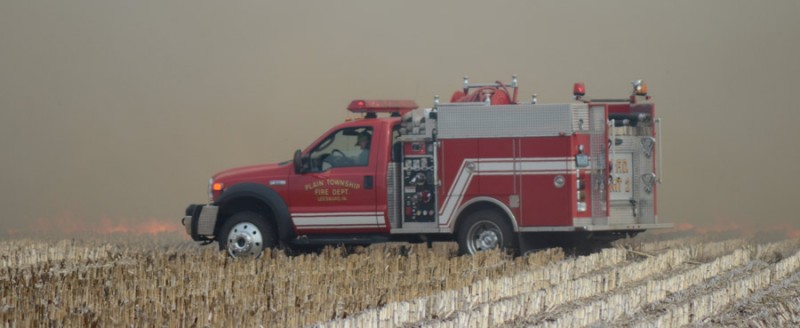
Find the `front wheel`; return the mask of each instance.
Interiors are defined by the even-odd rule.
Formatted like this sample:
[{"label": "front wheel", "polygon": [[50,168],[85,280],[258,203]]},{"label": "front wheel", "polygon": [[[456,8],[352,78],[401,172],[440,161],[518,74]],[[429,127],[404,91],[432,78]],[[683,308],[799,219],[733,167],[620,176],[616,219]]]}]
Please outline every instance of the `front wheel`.
[{"label": "front wheel", "polygon": [[246,211],[237,213],[231,216],[222,227],[219,241],[221,249],[227,250],[228,254],[234,258],[256,258],[260,257],[264,249],[273,247],[277,245],[277,239],[274,228],[265,220],[264,216],[258,213]]},{"label": "front wheel", "polygon": [[475,254],[479,252],[500,248],[508,251],[515,252],[517,247],[517,240],[513,233],[512,227],[508,223],[503,216],[492,210],[480,210],[469,215],[459,229],[458,236],[459,252],[462,254]]}]

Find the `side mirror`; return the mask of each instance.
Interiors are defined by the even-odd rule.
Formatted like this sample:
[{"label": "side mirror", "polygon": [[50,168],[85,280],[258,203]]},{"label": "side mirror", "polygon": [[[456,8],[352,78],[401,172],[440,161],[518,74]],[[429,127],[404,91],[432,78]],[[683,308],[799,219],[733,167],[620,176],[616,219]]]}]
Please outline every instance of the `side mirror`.
[{"label": "side mirror", "polygon": [[299,149],[295,151],[293,159],[294,166],[294,170],[296,174],[300,174],[305,172],[306,171],[305,162],[303,159],[302,151]]}]

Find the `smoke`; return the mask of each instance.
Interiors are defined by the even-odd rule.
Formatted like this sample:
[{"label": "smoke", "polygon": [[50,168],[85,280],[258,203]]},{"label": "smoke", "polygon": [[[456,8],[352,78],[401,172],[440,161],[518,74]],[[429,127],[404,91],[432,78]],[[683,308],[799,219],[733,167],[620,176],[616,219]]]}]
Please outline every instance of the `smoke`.
[{"label": "smoke", "polygon": [[114,2],[87,0],[51,1],[6,1],[0,4],[0,133],[0,207],[4,211],[0,231],[26,229],[38,218],[57,220],[65,210],[94,224],[106,217],[178,220],[187,203],[205,201],[206,180],[216,171],[235,166],[284,160],[348,115],[344,107],[353,98],[412,98],[422,105],[430,104],[437,93],[447,99],[467,73],[472,81],[508,80],[512,74],[519,74],[522,98],[537,93],[540,102],[569,102],[572,82],[585,81],[589,97],[616,97],[628,95],[631,80],[645,78],[664,124],[664,183],[659,190],[659,216],[662,221],[701,223],[725,221],[773,225],[796,222],[794,204],[800,179],[793,173],[800,157],[798,118],[793,93],[800,88],[800,46],[797,2],[691,1],[644,3],[635,1],[589,2],[499,2],[465,1],[454,3],[415,1],[380,3],[369,1],[275,3],[271,2],[159,1]]}]

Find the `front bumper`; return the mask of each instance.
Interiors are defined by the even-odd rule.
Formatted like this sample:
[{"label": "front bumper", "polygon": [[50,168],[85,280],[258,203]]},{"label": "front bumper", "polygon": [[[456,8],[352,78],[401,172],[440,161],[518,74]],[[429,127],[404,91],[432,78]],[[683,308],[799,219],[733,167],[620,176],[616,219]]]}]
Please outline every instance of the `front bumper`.
[{"label": "front bumper", "polygon": [[185,228],[188,235],[190,235],[193,240],[198,241],[213,240],[214,238],[219,206],[198,204],[191,204],[186,209],[185,214],[181,221]]}]

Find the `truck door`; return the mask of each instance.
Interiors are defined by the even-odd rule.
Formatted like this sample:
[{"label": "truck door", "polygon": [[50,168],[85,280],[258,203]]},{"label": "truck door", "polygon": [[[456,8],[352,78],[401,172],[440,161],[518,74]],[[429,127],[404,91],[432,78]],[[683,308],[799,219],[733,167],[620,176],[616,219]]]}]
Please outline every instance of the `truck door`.
[{"label": "truck door", "polygon": [[290,193],[289,210],[298,233],[330,233],[334,231],[358,233],[372,232],[385,228],[385,221],[382,213],[377,212],[375,183],[378,151],[371,151],[373,131],[371,126],[341,128],[331,132],[315,144],[307,154],[310,162],[310,172],[291,175],[289,180]]}]

